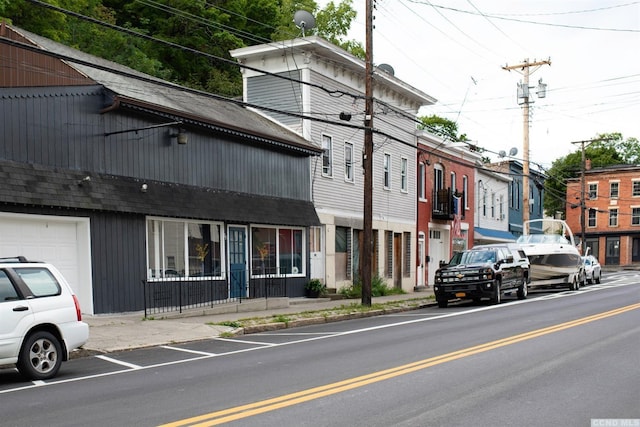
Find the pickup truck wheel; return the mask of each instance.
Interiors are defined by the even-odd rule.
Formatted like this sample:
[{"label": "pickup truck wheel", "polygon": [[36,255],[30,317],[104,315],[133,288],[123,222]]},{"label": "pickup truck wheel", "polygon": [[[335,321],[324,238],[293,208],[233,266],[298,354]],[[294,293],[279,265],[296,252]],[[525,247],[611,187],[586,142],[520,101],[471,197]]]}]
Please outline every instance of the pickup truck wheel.
[{"label": "pickup truck wheel", "polygon": [[525,277],[523,279],[522,283],[520,286],[517,291],[517,298],[520,300],[526,299],[528,295],[528,288]]},{"label": "pickup truck wheel", "polygon": [[494,305],[500,304],[501,300],[501,289],[500,282],[499,280],[495,280],[494,285],[494,293],[490,301],[491,304]]},{"label": "pickup truck wheel", "polygon": [[446,299],[439,299],[438,301],[437,299],[438,307],[441,308],[447,308],[448,306],[448,300]]}]

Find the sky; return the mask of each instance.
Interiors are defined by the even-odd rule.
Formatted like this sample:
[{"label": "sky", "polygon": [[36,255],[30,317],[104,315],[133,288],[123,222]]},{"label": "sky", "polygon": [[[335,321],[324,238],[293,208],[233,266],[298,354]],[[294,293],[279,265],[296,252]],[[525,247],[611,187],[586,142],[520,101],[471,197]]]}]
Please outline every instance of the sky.
[{"label": "sky", "polygon": [[[551,63],[529,68],[530,106],[529,141],[531,168],[548,169],[554,160],[580,149],[579,141],[588,141],[603,133],[620,132],[625,139],[632,137],[640,139],[640,1],[627,0],[376,0],[372,40],[374,65],[388,64],[393,67],[396,77],[437,99],[437,105],[421,108],[420,115],[435,114],[457,122],[459,131],[485,149],[492,160],[499,160],[497,153],[517,148],[516,160],[523,160],[524,112],[517,98],[517,86],[524,78],[521,70],[507,71],[502,67],[544,61]],[[347,38],[365,43],[365,0],[353,0],[353,7],[359,13]],[[546,85],[546,98],[536,96],[539,79]],[[318,4],[323,8],[329,1],[319,0]]]}]

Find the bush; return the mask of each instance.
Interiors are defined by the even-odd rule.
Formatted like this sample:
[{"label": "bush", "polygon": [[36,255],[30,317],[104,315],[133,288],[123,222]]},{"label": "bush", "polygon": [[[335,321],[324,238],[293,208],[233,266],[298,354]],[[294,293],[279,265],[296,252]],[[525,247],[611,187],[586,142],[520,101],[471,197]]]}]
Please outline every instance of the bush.
[{"label": "bush", "polygon": [[[375,275],[372,279],[371,288],[372,297],[376,297],[390,295],[396,295],[406,293],[401,289],[388,287],[385,281],[379,275]],[[362,285],[359,279],[349,286],[341,288],[339,293],[346,298],[361,298],[362,294]]]},{"label": "bush", "polygon": [[326,285],[322,283],[319,279],[311,279],[305,286],[305,288],[308,292],[311,295],[318,296],[324,294],[326,290]]}]

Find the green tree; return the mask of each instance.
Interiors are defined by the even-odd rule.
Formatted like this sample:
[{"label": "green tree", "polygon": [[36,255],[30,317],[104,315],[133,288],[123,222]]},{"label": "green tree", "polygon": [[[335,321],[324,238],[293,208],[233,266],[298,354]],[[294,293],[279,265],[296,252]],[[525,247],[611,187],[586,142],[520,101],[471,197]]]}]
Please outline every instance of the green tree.
[{"label": "green tree", "polygon": [[[578,204],[580,200],[566,200],[566,180],[579,177],[582,169],[582,154],[580,146],[576,151],[554,161],[551,167],[547,172],[547,178],[544,184],[545,195],[544,200],[544,208],[546,215],[552,216],[557,212],[564,213],[566,208]],[[630,138],[625,141],[620,133],[598,134],[590,144],[585,144],[585,159],[590,159],[592,168],[624,164],[637,164],[640,157],[640,147],[636,138]]]},{"label": "green tree", "polygon": [[316,21],[317,30],[315,34],[321,37],[353,54],[361,59],[365,59],[365,49],[361,42],[346,39],[349,30],[353,21],[356,17],[357,13],[352,6],[352,0],[343,0],[337,5],[332,1],[327,4],[325,8],[317,12]]},{"label": "green tree", "polygon": [[419,129],[425,130],[433,134],[451,141],[467,141],[467,137],[466,134],[458,135],[458,127],[457,123],[448,119],[435,115],[419,117],[420,123],[418,126]]},{"label": "green tree", "polygon": [[[219,0],[213,3],[202,0],[158,0],[151,2],[131,0],[56,0],[55,4],[61,8],[183,47],[171,46],[67,15],[24,0],[0,0],[0,16],[6,17],[16,26],[84,51],[158,77],[191,87],[230,97],[242,94],[242,81],[237,62],[229,56],[229,51],[240,47],[299,37],[300,31],[293,22],[294,13],[299,9],[316,13],[318,25],[314,31],[357,55],[365,51],[355,42],[344,39],[356,14],[351,5],[353,0],[342,0],[337,6],[332,2],[319,12],[315,0]],[[197,54],[193,51],[206,53],[210,56]]]}]

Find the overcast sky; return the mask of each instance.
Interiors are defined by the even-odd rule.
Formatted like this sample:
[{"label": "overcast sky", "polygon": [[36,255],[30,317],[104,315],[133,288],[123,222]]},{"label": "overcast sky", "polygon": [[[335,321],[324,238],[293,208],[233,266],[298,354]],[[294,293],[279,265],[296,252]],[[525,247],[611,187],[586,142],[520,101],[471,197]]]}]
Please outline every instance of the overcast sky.
[{"label": "overcast sky", "polygon": [[[551,65],[530,68],[530,86],[537,86],[540,78],[547,86],[547,96],[543,99],[537,97],[533,88],[530,121],[530,161],[549,169],[553,160],[578,149],[572,141],[590,140],[600,133],[621,132],[624,138],[634,137],[640,139],[640,1],[628,0],[510,0],[377,0],[373,36],[373,60],[376,65],[387,63],[394,68],[396,77],[439,100],[437,105],[423,109],[421,115],[436,114],[458,122],[459,130],[480,146],[495,152],[518,148],[517,158],[522,160],[523,112],[517,101],[517,85],[523,78],[521,71],[506,71],[501,67],[550,59]],[[365,0],[352,0],[358,14],[349,37],[365,43]],[[322,7],[328,1],[318,0]]]}]

